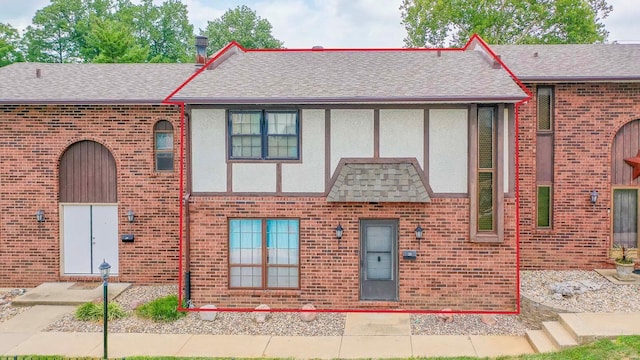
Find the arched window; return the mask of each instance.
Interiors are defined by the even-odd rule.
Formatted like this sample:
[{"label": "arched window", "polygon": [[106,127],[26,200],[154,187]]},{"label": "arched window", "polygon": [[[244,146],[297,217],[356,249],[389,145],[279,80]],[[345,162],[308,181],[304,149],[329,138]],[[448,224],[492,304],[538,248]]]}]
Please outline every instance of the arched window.
[{"label": "arched window", "polygon": [[155,171],[173,171],[174,167],[173,162],[174,155],[173,146],[173,127],[171,123],[162,119],[156,123],[154,127],[154,140],[155,162]]}]

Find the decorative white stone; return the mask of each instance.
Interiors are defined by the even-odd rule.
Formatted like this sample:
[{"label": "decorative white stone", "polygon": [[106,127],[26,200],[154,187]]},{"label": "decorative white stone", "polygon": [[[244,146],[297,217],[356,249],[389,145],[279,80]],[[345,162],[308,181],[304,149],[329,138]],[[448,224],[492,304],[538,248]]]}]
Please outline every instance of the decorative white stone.
[{"label": "decorative white stone", "polygon": [[492,326],[496,324],[497,322],[495,316],[488,314],[484,314],[482,315],[481,316],[481,320],[484,324]]},{"label": "decorative white stone", "polygon": [[[309,322],[314,321],[317,317],[317,313],[315,312],[301,312],[300,311],[299,316],[302,321]],[[312,304],[305,304],[302,308],[302,310],[316,310],[315,306]]]},{"label": "decorative white stone", "polygon": [[201,310],[205,310],[205,311],[201,311],[199,312],[200,318],[201,320],[206,321],[214,321],[219,313],[216,311],[206,311],[208,309],[217,309],[216,305],[211,304],[207,304],[200,307]]},{"label": "decorative white stone", "polygon": [[[437,317],[440,320],[446,323],[450,323],[454,321],[454,315],[451,313],[444,313],[442,314],[438,314]],[[443,312],[451,312],[452,310],[453,309],[447,308],[440,310]]]},{"label": "decorative white stone", "polygon": [[[262,311],[257,311],[253,313],[253,320],[258,323],[263,323],[267,321],[270,317],[270,312]],[[270,310],[269,306],[265,304],[261,304],[254,309],[257,310]]]}]

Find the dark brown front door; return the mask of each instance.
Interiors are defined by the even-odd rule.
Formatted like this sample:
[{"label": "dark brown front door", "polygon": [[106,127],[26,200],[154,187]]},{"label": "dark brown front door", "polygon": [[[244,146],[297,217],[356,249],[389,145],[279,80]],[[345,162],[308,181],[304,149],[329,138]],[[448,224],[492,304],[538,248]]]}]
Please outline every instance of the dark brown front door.
[{"label": "dark brown front door", "polygon": [[397,237],[398,224],[396,220],[362,220],[360,226],[360,247],[361,261],[360,276],[361,290],[360,294],[361,300],[377,300],[396,301],[398,292]]}]

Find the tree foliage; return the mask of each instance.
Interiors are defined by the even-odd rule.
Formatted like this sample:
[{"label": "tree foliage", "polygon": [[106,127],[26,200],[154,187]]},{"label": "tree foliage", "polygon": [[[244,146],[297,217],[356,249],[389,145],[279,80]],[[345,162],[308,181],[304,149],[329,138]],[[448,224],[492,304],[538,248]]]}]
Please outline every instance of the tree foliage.
[{"label": "tree foliage", "polygon": [[219,18],[213,21],[209,21],[205,31],[200,33],[209,37],[209,52],[211,53],[220,49],[230,42],[234,40],[244,47],[253,49],[260,48],[282,48],[283,42],[274,38],[271,32],[272,27],[269,21],[258,16],[255,11],[244,5],[230,9]]},{"label": "tree foliage", "polygon": [[447,45],[462,46],[475,32],[489,43],[497,44],[568,43],[591,43],[604,42],[609,34],[601,21],[613,10],[605,0],[403,0],[401,7],[403,25],[407,31],[407,36],[404,40],[407,47],[442,47]]},{"label": "tree foliage", "polygon": [[[187,6],[180,0],[163,0],[161,4],[156,0],[51,0],[48,5],[36,11],[31,24],[25,30],[21,38],[19,31],[9,25],[0,23],[0,67],[17,61],[52,62],[192,62],[194,57],[194,30],[188,19]],[[206,31],[211,43],[211,52],[219,49],[234,39],[247,48],[279,48],[284,44],[271,35],[271,24],[246,6],[228,10],[221,18],[209,22]]]},{"label": "tree foliage", "polygon": [[106,20],[94,20],[92,23],[92,28],[86,39],[86,44],[87,48],[97,50],[97,56],[93,57],[92,62],[101,63],[134,63],[143,62],[147,60],[149,53],[149,47],[142,47],[136,43],[136,40],[131,33],[131,29],[121,22],[108,19]]},{"label": "tree foliage", "polygon": [[0,23],[0,67],[16,62],[23,61],[24,59],[20,49],[20,36],[18,31],[9,24]]},{"label": "tree foliage", "polygon": [[52,0],[49,5],[37,11],[30,26],[25,30],[24,43],[27,50],[27,60],[42,62],[177,62],[190,61],[193,41],[193,26],[189,24],[187,7],[179,0],[166,0],[160,5],[155,5],[153,0],[142,0],[138,5],[129,0]]}]

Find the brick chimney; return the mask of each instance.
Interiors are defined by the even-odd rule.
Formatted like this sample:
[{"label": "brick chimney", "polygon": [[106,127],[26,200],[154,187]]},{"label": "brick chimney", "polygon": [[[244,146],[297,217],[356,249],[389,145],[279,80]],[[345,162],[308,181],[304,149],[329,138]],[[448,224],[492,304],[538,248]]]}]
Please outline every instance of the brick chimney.
[{"label": "brick chimney", "polygon": [[199,35],[195,35],[196,58],[196,66],[199,67],[203,66],[206,62],[207,58],[206,52],[208,44],[208,37]]}]

